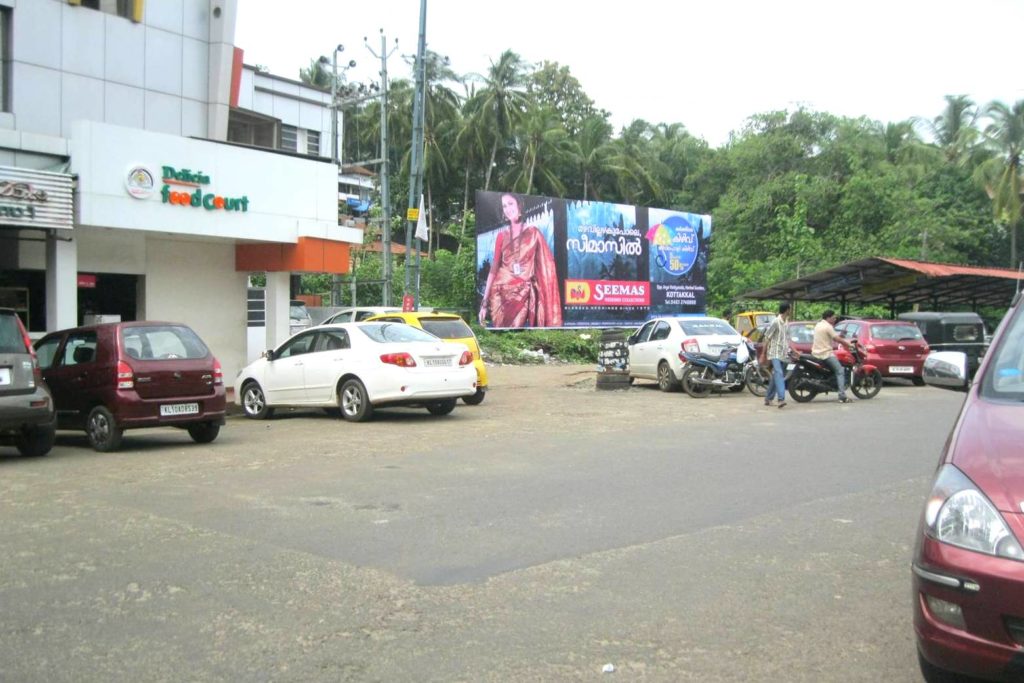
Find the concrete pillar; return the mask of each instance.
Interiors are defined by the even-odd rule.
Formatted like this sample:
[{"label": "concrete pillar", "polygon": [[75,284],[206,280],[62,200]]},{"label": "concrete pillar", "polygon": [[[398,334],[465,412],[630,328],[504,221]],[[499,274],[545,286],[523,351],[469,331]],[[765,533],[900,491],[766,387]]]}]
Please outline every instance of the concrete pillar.
[{"label": "concrete pillar", "polygon": [[290,279],[288,272],[266,272],[266,348],[275,348],[289,336],[289,313],[290,293],[289,289]]},{"label": "concrete pillar", "polygon": [[46,331],[52,331],[78,326],[77,293],[77,242],[72,238],[67,241],[67,236],[72,235],[71,231],[56,230],[56,237],[48,237],[46,244],[46,274],[45,278],[46,300]]}]

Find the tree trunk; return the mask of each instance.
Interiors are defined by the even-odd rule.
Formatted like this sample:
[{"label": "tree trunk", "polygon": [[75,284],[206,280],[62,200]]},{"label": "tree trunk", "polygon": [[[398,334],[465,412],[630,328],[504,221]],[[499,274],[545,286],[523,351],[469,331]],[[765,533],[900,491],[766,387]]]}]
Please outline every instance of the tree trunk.
[{"label": "tree trunk", "polygon": [[498,138],[496,134],[490,156],[490,161],[487,168],[485,178],[485,185],[484,190],[488,192],[491,178],[491,172],[495,164],[496,152],[498,144]]},{"label": "tree trunk", "polygon": [[465,167],[464,178],[464,196],[462,222],[460,233],[460,249],[461,247],[461,242],[464,237],[467,223],[468,203],[469,182],[470,170],[470,165],[468,162]]}]

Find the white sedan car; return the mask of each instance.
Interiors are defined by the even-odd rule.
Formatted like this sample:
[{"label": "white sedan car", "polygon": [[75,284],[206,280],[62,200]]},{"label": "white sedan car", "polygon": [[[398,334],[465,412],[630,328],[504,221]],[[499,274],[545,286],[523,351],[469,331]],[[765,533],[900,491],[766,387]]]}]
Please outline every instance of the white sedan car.
[{"label": "white sedan car", "polygon": [[648,321],[627,340],[629,347],[629,374],[631,378],[650,379],[656,380],[663,391],[674,391],[680,387],[685,363],[678,357],[682,350],[716,355],[728,346],[743,344],[743,337],[725,320],[712,317],[660,317]]},{"label": "white sedan car", "polygon": [[317,407],[338,410],[346,421],[364,421],[371,417],[375,408],[386,406],[420,406],[435,415],[446,415],[454,409],[457,399],[475,394],[477,376],[472,354],[465,345],[444,341],[420,329],[401,323],[347,323],[310,328],[292,337],[243,369],[235,380],[235,402],[243,407],[246,416],[255,419],[269,418],[276,407]]}]

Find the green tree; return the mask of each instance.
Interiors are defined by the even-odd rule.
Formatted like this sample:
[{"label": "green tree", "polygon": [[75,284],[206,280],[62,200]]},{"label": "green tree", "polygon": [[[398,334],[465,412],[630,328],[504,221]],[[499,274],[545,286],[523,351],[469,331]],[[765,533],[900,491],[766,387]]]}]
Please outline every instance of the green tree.
[{"label": "green tree", "polygon": [[505,50],[496,63],[492,61],[487,75],[483,77],[483,88],[474,96],[479,100],[473,107],[492,128],[492,144],[489,162],[485,175],[484,189],[489,190],[493,170],[496,165],[499,145],[508,144],[514,127],[522,117],[528,103],[526,92],[527,78],[526,65],[518,54],[510,50]]},{"label": "green tree", "polygon": [[1010,250],[1010,267],[1017,267],[1017,233],[1021,218],[1021,155],[1024,150],[1024,99],[1010,106],[998,101],[989,104],[986,111],[991,122],[985,129],[985,139],[996,155],[994,162],[981,166],[981,173],[992,196],[992,205],[996,220],[1009,232]]}]

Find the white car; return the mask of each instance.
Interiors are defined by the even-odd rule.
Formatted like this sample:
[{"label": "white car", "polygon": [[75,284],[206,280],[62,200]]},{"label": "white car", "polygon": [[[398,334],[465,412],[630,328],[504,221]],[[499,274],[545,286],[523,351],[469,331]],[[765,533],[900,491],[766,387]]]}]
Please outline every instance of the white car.
[{"label": "white car", "polygon": [[423,406],[433,415],[446,415],[454,409],[457,398],[475,395],[477,376],[472,354],[465,345],[444,341],[420,329],[401,323],[349,323],[315,327],[301,332],[241,370],[234,383],[235,403],[242,406],[246,416],[253,419],[268,419],[277,407],[316,407],[339,410],[342,418],[352,421],[364,421],[371,417],[375,408],[387,406]]},{"label": "white car", "polygon": [[358,322],[375,315],[387,313],[402,312],[401,308],[395,307],[373,306],[364,306],[362,307],[350,307],[341,309],[324,320],[320,325],[354,322]]},{"label": "white car", "polygon": [[664,391],[674,391],[680,387],[685,363],[679,356],[681,350],[717,355],[728,346],[742,345],[743,337],[725,320],[712,317],[660,317],[648,321],[627,339],[629,347],[629,376],[633,378],[657,380],[659,387]]}]

